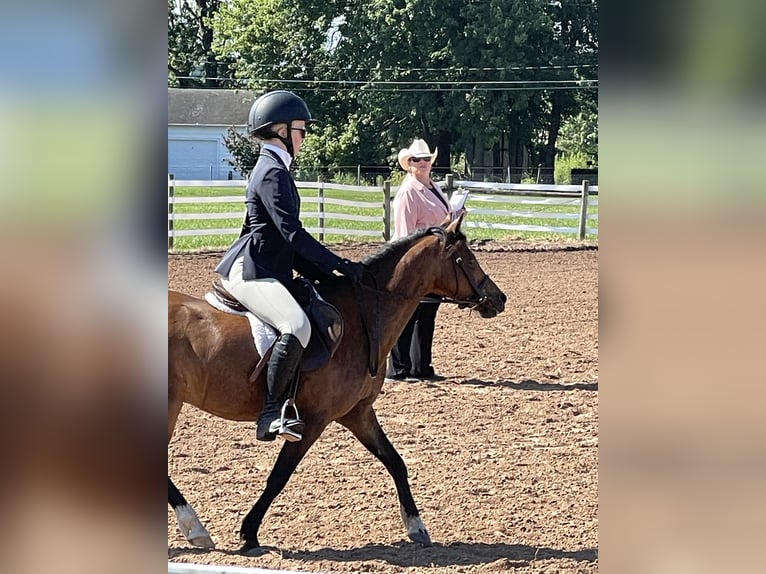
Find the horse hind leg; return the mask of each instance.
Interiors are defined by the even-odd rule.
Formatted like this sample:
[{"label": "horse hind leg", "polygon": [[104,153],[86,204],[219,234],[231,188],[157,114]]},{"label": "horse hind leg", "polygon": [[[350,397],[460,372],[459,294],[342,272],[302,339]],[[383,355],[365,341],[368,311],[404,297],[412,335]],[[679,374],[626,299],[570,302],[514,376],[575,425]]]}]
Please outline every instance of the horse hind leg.
[{"label": "horse hind leg", "polygon": [[208,532],[201,523],[194,509],[188,503],[169,477],[168,478],[168,498],[170,506],[172,507],[176,516],[179,528],[185,537],[192,545],[204,548],[214,548],[215,545]]},{"label": "horse hind leg", "polygon": [[[214,549],[215,545],[208,532],[201,523],[195,511],[172,481],[168,475],[168,501],[175,514],[179,528],[189,543],[195,546]],[[172,437],[178,415],[181,409],[181,402],[174,393],[170,391],[168,405],[168,442]]]},{"label": "horse hind leg", "polygon": [[430,547],[432,543],[425,525],[420,516],[410,488],[406,466],[404,462],[383,431],[371,406],[367,405],[353,410],[338,422],[350,430],[371,453],[382,462],[394,480],[399,500],[400,512],[408,537],[414,542]]}]

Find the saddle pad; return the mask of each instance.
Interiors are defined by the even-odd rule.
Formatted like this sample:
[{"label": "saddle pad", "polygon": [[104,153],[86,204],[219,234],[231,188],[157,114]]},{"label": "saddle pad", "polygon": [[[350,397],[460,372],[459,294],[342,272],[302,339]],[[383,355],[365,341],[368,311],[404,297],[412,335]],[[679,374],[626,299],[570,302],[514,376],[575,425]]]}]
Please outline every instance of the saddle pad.
[{"label": "saddle pad", "polygon": [[221,304],[217,297],[213,293],[209,292],[205,294],[205,300],[213,307],[221,311],[240,316],[246,316],[249,320],[252,336],[258,353],[262,358],[277,339],[277,331],[271,326],[261,320],[252,313],[248,312],[246,313],[233,310]]}]

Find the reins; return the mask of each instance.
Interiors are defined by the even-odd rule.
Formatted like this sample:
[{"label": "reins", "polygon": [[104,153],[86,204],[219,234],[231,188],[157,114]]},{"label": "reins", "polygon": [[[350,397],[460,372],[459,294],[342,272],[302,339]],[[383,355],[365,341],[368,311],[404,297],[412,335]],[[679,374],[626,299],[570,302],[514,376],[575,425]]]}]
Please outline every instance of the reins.
[{"label": "reins", "polygon": [[[373,329],[370,328],[361,299],[359,302],[360,315],[363,327],[367,335],[369,349],[368,358],[368,369],[370,376],[374,378],[377,374],[379,366],[379,352],[381,333],[381,316],[379,312],[375,312],[375,320]],[[376,300],[374,309],[379,309],[380,305],[380,296],[381,292],[378,288],[377,284],[377,280],[373,273],[368,270],[366,274],[371,277],[375,287],[369,287],[365,285],[360,281],[358,286],[374,292]]]}]

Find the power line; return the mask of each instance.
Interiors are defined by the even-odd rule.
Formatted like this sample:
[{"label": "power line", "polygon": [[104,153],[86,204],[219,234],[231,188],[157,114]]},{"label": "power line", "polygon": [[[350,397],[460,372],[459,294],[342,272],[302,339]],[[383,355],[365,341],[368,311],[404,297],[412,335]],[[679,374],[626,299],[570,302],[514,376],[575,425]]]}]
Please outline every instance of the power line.
[{"label": "power line", "polygon": [[[379,88],[364,89],[365,92],[465,92],[516,91],[534,91],[557,90],[586,89],[599,89],[594,85],[588,86],[559,86],[537,87],[513,87],[491,88],[479,88],[475,89],[461,88]],[[297,88],[300,90],[322,92],[353,91],[363,91],[359,88]]]},{"label": "power line", "polygon": [[[325,85],[352,86],[356,89],[368,90],[391,86],[431,86],[425,91],[438,89],[443,90],[445,86],[471,86],[481,89],[511,89],[515,87],[538,87],[542,89],[557,87],[585,87],[598,84],[598,79],[562,80],[508,80],[486,81],[459,81],[441,80],[419,81],[361,80],[331,80],[297,79],[245,78],[212,77],[204,78],[193,76],[176,76],[177,79],[207,80],[212,81],[247,82],[254,81],[266,83],[292,84]],[[399,88],[399,90],[411,90],[415,88]]]},{"label": "power line", "polygon": [[[336,65],[315,64],[304,67],[307,69],[338,70],[353,72],[366,71],[366,72],[381,71],[406,72],[421,72],[425,71],[442,72],[453,72],[500,71],[528,71],[551,70],[574,70],[584,68],[598,68],[598,64],[551,65],[545,66],[520,66],[498,67],[462,67],[458,66],[444,67],[351,67]],[[197,65],[211,64],[215,64],[223,66],[231,65],[235,62],[217,61],[204,61]],[[277,64],[258,64],[260,68],[283,69],[285,65]]]},{"label": "power line", "polygon": [[[296,91],[313,92],[337,92],[341,91],[350,92],[405,92],[514,92],[540,92],[548,90],[597,90],[598,86],[595,81],[587,85],[563,86],[533,86],[477,87],[455,88],[441,87],[419,88],[395,88],[359,86],[349,87],[340,86],[332,88],[317,88],[309,86],[301,87],[292,87],[291,89]],[[191,78],[188,76],[180,76],[179,79],[193,79],[199,81],[199,78]],[[229,78],[208,78],[229,81]],[[280,81],[275,81],[278,85]]]},{"label": "power line", "polygon": [[594,83],[598,81],[593,79],[571,80],[509,80],[487,81],[463,81],[441,80],[412,81],[404,80],[323,80],[281,79],[259,79],[259,81],[266,82],[293,83],[320,84],[346,84],[359,85],[363,87],[368,86],[429,85],[435,85],[439,86],[444,85],[491,85],[508,86],[524,84],[534,85],[543,84],[573,84]]}]

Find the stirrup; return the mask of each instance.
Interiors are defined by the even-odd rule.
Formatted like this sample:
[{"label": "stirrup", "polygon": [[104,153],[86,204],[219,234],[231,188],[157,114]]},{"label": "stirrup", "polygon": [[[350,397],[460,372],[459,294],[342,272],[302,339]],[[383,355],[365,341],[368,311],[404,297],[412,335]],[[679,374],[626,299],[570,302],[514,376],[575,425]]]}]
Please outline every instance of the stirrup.
[{"label": "stirrup", "polygon": [[[285,402],[282,407],[279,419],[274,420],[269,427],[269,432],[275,433],[290,442],[296,442],[302,440],[302,433],[305,427],[305,423],[301,420],[293,399],[289,398]],[[288,407],[294,411],[295,418],[290,418],[286,416]]]}]

